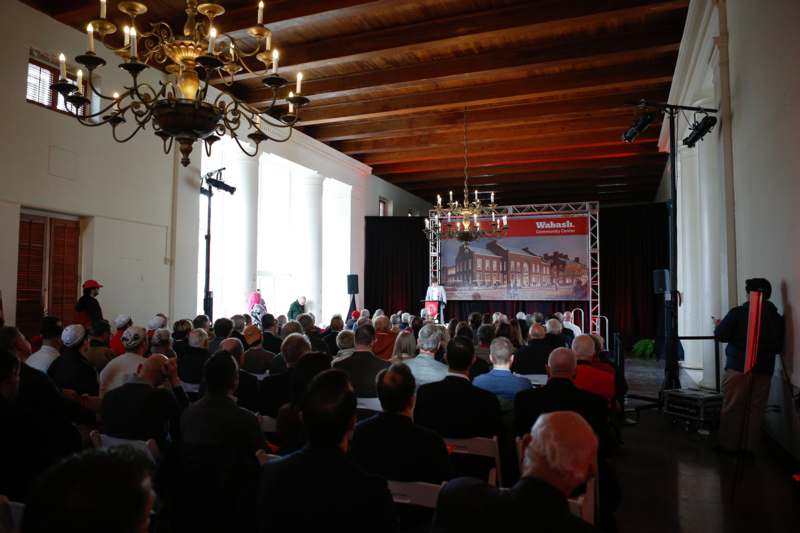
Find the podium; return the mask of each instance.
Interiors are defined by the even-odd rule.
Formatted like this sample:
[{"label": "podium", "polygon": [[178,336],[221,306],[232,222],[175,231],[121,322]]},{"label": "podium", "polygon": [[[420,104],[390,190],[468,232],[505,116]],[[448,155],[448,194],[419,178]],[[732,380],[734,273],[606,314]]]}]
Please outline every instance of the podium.
[{"label": "podium", "polygon": [[437,320],[440,318],[440,308],[441,302],[437,300],[424,300],[424,307],[428,314],[430,316]]}]

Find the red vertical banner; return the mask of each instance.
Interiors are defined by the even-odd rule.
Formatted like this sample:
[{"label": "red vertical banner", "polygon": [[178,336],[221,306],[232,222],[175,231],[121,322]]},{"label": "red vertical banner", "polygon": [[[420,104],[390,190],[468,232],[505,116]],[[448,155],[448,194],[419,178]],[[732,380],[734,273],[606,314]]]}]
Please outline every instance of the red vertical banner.
[{"label": "red vertical banner", "polygon": [[763,297],[763,293],[759,291],[751,291],[749,294],[749,304],[748,327],[746,345],[746,356],[744,370],[745,373],[750,373],[755,365],[757,360],[760,330],[760,322],[762,314]]}]

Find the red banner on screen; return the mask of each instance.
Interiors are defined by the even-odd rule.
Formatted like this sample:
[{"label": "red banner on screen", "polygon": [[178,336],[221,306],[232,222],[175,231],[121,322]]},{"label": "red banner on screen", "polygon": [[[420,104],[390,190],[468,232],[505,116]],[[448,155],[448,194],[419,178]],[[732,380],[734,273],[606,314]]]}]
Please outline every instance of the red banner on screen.
[{"label": "red banner on screen", "polygon": [[536,236],[559,235],[587,235],[589,231],[588,220],[584,215],[579,217],[541,217],[517,219],[509,219],[509,232],[508,236]]}]

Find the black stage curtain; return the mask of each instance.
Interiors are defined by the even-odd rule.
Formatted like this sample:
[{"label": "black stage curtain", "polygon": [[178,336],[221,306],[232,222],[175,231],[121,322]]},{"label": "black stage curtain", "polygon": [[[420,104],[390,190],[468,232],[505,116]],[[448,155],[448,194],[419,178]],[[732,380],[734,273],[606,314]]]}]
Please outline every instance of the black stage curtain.
[{"label": "black stage curtain", "polygon": [[382,308],[389,314],[402,310],[417,313],[422,307],[419,300],[424,298],[428,283],[428,242],[423,232],[425,217],[365,217],[364,307],[373,311],[378,308]]},{"label": "black stage curtain", "polygon": [[664,203],[646,205],[600,208],[600,251],[601,313],[609,317],[612,330],[621,333],[626,345],[642,338],[655,338],[659,309],[663,304],[661,296],[655,295],[652,279],[652,271],[669,267],[668,224],[668,211]]},{"label": "black stage curtain", "polygon": [[[600,249],[601,313],[610,318],[611,332],[620,332],[627,343],[644,337],[654,338],[661,298],[653,293],[652,270],[668,267],[667,210],[664,204],[600,208]],[[424,217],[366,217],[365,269],[364,292],[366,308],[383,308],[389,313],[402,308],[418,314],[428,281],[427,241],[422,231]],[[511,317],[520,311],[528,313],[539,311],[546,314],[582,307],[588,320],[588,302],[560,301],[458,301],[448,304],[446,318],[465,319],[473,311],[492,313],[499,310]]]}]

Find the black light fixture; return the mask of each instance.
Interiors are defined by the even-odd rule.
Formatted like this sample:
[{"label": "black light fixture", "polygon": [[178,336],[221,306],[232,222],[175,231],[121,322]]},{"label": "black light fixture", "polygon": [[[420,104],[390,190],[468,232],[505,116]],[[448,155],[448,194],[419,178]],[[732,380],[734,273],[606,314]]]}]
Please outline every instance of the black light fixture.
[{"label": "black light fixture", "polygon": [[629,129],[622,135],[622,140],[626,143],[632,143],[653,121],[655,117],[652,112],[647,112],[640,115]]},{"label": "black light fixture", "polygon": [[706,134],[710,132],[717,122],[717,118],[710,115],[706,115],[698,122],[696,121],[689,126],[690,132],[688,136],[682,140],[684,145],[690,148],[694,147],[698,141],[702,140]]}]

